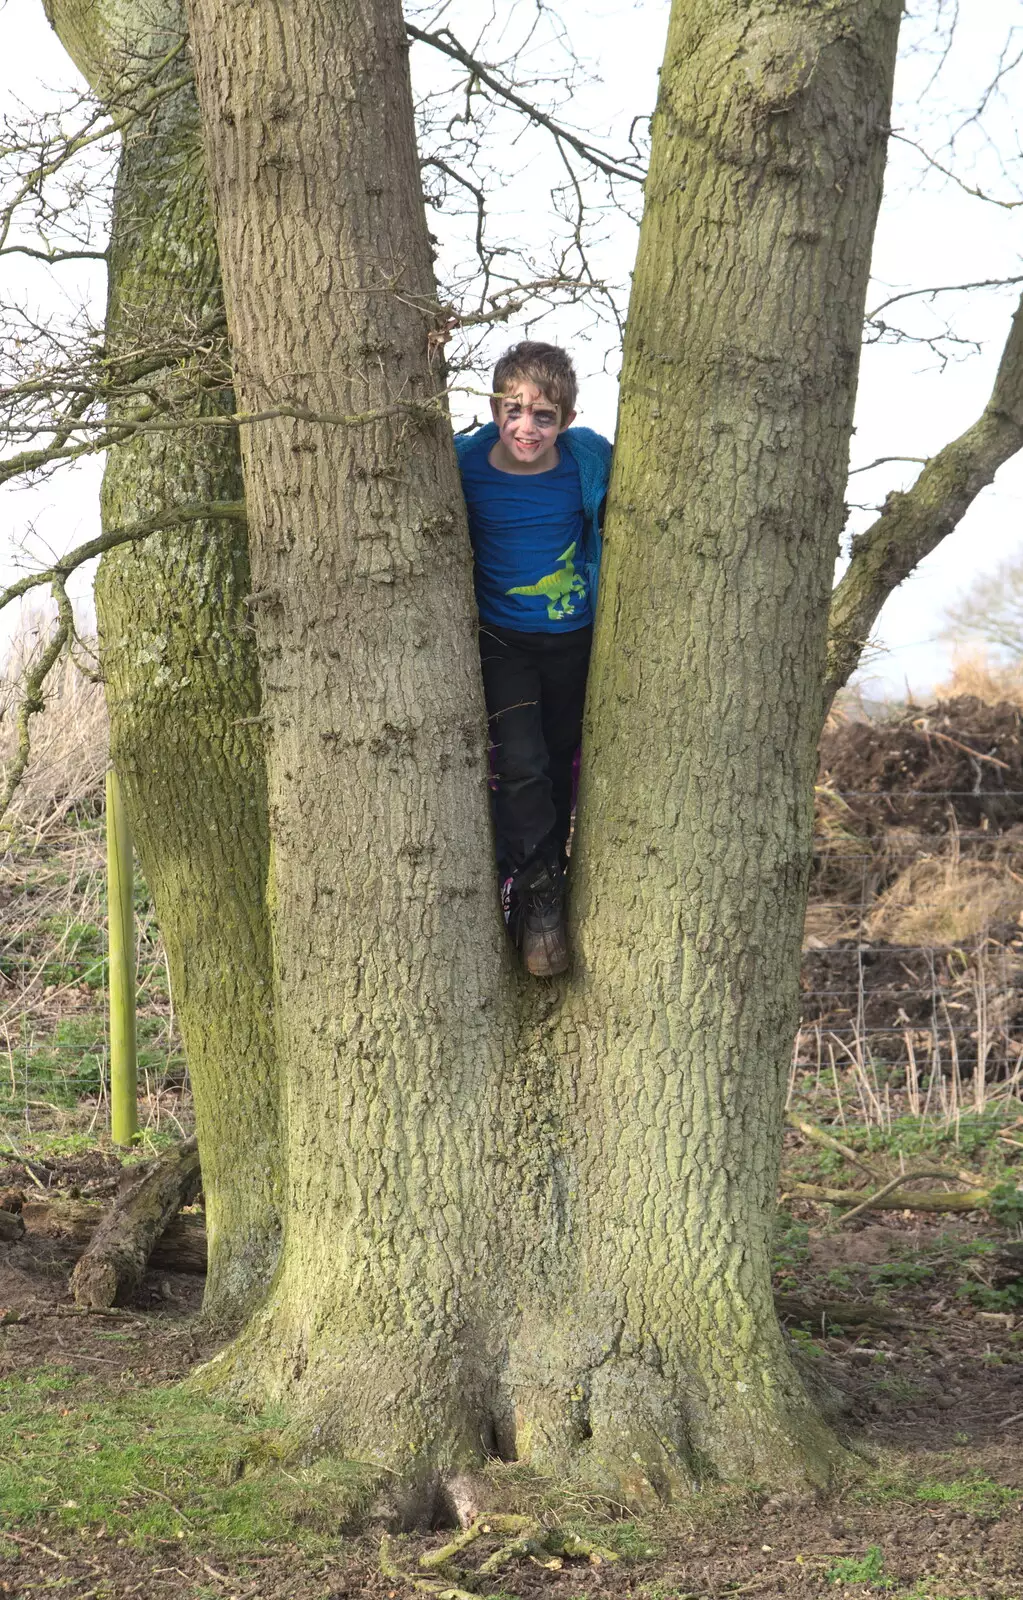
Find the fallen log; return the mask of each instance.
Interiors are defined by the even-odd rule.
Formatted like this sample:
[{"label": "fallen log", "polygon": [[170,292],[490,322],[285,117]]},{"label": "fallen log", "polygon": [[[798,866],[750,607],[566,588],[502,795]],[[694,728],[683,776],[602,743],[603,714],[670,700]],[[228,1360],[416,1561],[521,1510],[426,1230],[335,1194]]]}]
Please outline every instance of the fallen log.
[{"label": "fallen log", "polygon": [[[29,1235],[60,1240],[68,1244],[76,1257],[80,1256],[107,1214],[109,1208],[97,1202],[56,1199],[52,1201],[26,1202],[22,1212]],[[149,1269],[203,1275],[207,1268],[207,1244],[203,1219],[200,1215],[182,1214],[173,1218],[154,1245],[149,1260]]]},{"label": "fallen log", "polygon": [[928,1213],[957,1213],[989,1210],[992,1200],[992,1192],[985,1188],[955,1191],[890,1189],[872,1195],[860,1189],[835,1188],[795,1180],[783,1174],[781,1199],[807,1199],[864,1210],[913,1210]]},{"label": "fallen log", "polygon": [[830,1325],[846,1328],[868,1327],[877,1328],[898,1328],[905,1325],[898,1315],[874,1303],[843,1300],[811,1301],[795,1295],[775,1293],[774,1298],[776,1311],[781,1321],[803,1323],[820,1328]]},{"label": "fallen log", "polygon": [[181,1207],[195,1197],[202,1182],[197,1144],[194,1137],[163,1155],[133,1183],[106,1214],[73,1271],[70,1286],[76,1304],[99,1310],[131,1298],[141,1285],[154,1245]]}]

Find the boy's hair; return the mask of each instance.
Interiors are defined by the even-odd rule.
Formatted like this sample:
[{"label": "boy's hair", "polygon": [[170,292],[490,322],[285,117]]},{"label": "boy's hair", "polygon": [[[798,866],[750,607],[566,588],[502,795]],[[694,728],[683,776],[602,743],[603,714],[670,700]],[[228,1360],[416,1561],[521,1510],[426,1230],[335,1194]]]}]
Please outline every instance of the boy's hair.
[{"label": "boy's hair", "polygon": [[574,410],[577,394],[577,378],[570,358],[565,350],[557,346],[540,342],[522,341],[506,351],[496,364],[493,375],[493,392],[501,396],[514,379],[526,380],[539,388],[552,405],[559,408],[563,417]]}]

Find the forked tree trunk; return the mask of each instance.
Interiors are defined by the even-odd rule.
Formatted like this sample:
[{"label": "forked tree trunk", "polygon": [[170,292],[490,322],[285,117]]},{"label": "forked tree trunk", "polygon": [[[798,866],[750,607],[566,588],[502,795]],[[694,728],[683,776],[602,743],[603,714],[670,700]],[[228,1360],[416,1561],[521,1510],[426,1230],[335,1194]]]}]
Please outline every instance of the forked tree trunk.
[{"label": "forked tree trunk", "polygon": [[871,240],[880,191],[899,11],[898,0],[676,5],[671,23],[630,324],[593,682],[575,892],[578,963],[559,1009],[516,1055],[490,877],[468,556],[446,427],[421,407],[442,381],[428,361],[430,278],[398,3],[192,2],[198,78],[243,401],[248,409],[307,408],[334,422],[272,419],[246,437],[246,472],[268,730],[277,996],[289,1161],[285,1252],[271,1301],[206,1379],[286,1401],[342,1447],[419,1485],[494,1446],[642,1497],[711,1472],[776,1481],[822,1480],[839,1452],[792,1369],[771,1303],[768,1250],[809,855],[814,743]]},{"label": "forked tree trunk", "polygon": [[[103,556],[95,589],[113,760],[124,784],[135,839],[168,954],[173,992],[193,1089],[207,1208],[209,1263],[205,1308],[216,1319],[237,1320],[261,1297],[279,1249],[277,1095],[268,922],[264,902],[268,844],[257,660],[245,600],[251,588],[244,526],[221,521],[186,525]],[[216,242],[210,218],[194,88],[186,83],[126,130],[116,188],[110,250],[107,340],[111,356],[212,327],[222,310]],[[238,436],[224,428],[143,435],[110,453],[101,495],[104,528],[121,527],[180,504],[242,499]],[[47,12],[61,40],[101,99],[146,75],[182,38],[186,24],[179,0],[152,0],[129,8],[110,0],[49,0]],[[183,387],[190,378],[173,370],[152,380],[154,389]],[[180,56],[161,76],[178,78],[187,67]],[[229,393],[211,397],[209,409],[231,403]],[[226,349],[223,329],[206,337]]]},{"label": "forked tree trunk", "polygon": [[306,409],[325,421],[278,417],[246,429],[243,446],[266,732],[272,844],[271,898],[288,1177],[282,1264],[267,1307],[207,1376],[283,1400],[314,1419],[318,1434],[423,1486],[438,1468],[478,1459],[490,1442],[502,1328],[492,1302],[507,1293],[497,1269],[501,1216],[493,1153],[506,1026],[501,999],[508,971],[498,916],[485,798],[484,728],[466,528],[439,366],[429,358],[435,294],[414,139],[404,31],[399,0],[314,0],[300,8],[275,0],[193,0],[192,35],[241,401],[245,410]]},{"label": "forked tree trunk", "polygon": [[800,940],[811,856],[812,798],[829,598],[840,530],[865,290],[882,179],[900,8],[899,0],[852,0],[824,5],[676,0],[669,31],[627,335],[604,572],[589,695],[574,907],[577,971],[546,1049],[568,1077],[564,1115],[578,1251],[546,1327],[531,1330],[520,1363],[534,1461],[589,1460],[589,1473],[643,1494],[711,1473],[782,1481],[826,1478],[837,1450],[795,1375],[771,1304],[770,1255],[785,1082],[797,1017]]}]

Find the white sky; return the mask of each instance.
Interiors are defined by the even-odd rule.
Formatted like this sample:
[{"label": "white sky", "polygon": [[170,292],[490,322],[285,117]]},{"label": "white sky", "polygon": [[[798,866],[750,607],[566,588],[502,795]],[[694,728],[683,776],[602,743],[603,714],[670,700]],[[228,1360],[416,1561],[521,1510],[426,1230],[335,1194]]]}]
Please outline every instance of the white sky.
[{"label": "white sky", "polygon": [[[961,344],[944,369],[926,345],[873,345],[864,350],[852,467],[883,457],[930,455],[976,419],[984,406],[1015,301],[1012,291],[946,295],[930,306],[922,299],[892,311],[918,332],[934,332],[948,320],[961,338],[980,342],[980,355]],[[901,289],[977,281],[1023,273],[1016,210],[982,202],[934,174],[908,146],[893,141],[867,308]],[[881,648],[864,671],[871,693],[924,694],[947,671],[948,653],[937,641],[943,605],[975,575],[1023,550],[1023,458],[1007,464],[955,532],[886,605],[878,630]],[[593,132],[608,150],[622,150],[631,118],[651,111],[668,10],[661,1],[561,0],[560,13],[577,49],[601,80],[577,91],[560,116]],[[936,152],[948,137],[955,111],[973,107],[995,74],[1000,53],[1015,26],[1015,48],[1023,48],[1018,0],[988,0],[965,9],[953,55],[922,103],[919,98],[937,63],[934,54],[910,53],[900,65],[894,125]],[[94,460],[35,487],[3,490],[0,579],[25,560],[15,548],[31,523],[28,549],[37,557],[75,545],[98,530],[97,493],[102,464]],[[6,0],[0,7],[0,111],[15,116],[20,102],[42,109],[49,91],[76,83],[74,71],[45,21],[41,0]],[[952,160],[966,182],[1018,202],[1020,136],[1009,102],[1018,96],[1023,70],[987,108],[984,123],[963,129]],[[544,243],[552,228],[542,204],[552,157],[523,139],[506,145],[512,173],[497,194],[495,225],[511,237]],[[572,346],[583,382],[579,420],[613,434],[617,384],[602,370],[610,340],[607,330],[583,337],[581,313],[567,308],[548,317],[537,333]],[[26,298],[45,314],[55,314],[59,297],[91,292],[102,307],[102,273],[95,268],[62,267],[58,277],[9,256],[0,261],[5,299]],[[609,219],[594,257],[605,276],[625,282],[635,249],[635,229],[620,215]],[[908,487],[919,468],[895,463],[852,477],[848,500],[878,504],[891,489]],[[478,4],[455,0],[442,19],[468,41],[481,14]],[[419,89],[443,82],[444,67],[420,50],[414,57]],[[513,322],[493,335],[481,354],[484,361],[525,331]],[[528,64],[540,70],[547,44],[539,37]],[[921,22],[908,21],[904,37],[928,41]],[[873,513],[854,510],[850,527],[865,527]],[[995,146],[1015,157],[1015,169],[1004,170]],[[933,14],[934,1],[911,8]]]}]

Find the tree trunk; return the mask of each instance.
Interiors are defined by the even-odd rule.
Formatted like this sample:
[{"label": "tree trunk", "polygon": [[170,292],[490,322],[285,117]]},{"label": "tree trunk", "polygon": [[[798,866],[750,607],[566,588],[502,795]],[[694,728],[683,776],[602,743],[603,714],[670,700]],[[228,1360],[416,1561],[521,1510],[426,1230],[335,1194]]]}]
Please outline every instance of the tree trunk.
[{"label": "tree trunk", "polygon": [[882,178],[900,7],[898,0],[851,0],[819,6],[675,0],[664,64],[626,344],[603,578],[588,703],[578,845],[573,857],[576,972],[546,1049],[565,1076],[565,1168],[578,1247],[547,1321],[529,1329],[516,1356],[521,1450],[543,1465],[578,1461],[587,1472],[639,1497],[710,1473],[795,1482],[826,1479],[838,1452],[794,1372],[772,1305],[769,1256],[786,1074],[796,1022],[800,939],[811,854],[812,798],[829,595],[838,546],[865,291]]},{"label": "tree trunk", "polygon": [[480,702],[464,532],[446,426],[428,402],[442,380],[427,358],[432,287],[397,0],[289,5],[191,0],[199,88],[244,408],[292,413],[260,424],[244,440],[258,635],[266,705],[277,1004],[288,1148],[285,1250],[271,1300],[205,1380],[288,1402],[343,1448],[422,1486],[493,1447],[643,1499],[707,1475],[822,1481],[840,1453],[793,1369],[771,1302],[769,1244],[810,848],[815,739],[871,238],[880,194],[899,0],[833,0],[826,7],[677,4],[672,18],[626,352],[620,431],[590,703],[575,895],[577,969],[560,1006],[516,1057],[486,839]]},{"label": "tree trunk", "polygon": [[[245,600],[251,588],[245,530],[230,523],[193,523],[103,556],[95,589],[102,662],[111,722],[111,754],[123,782],[136,844],[167,949],[176,1010],[189,1065],[204,1172],[210,1252],[205,1309],[215,1320],[239,1319],[264,1292],[279,1248],[277,1092],[268,922],[264,904],[268,843],[257,660]],[[212,326],[223,313],[215,237],[210,218],[194,88],[188,83],[125,130],[112,224],[107,339],[112,356]],[[234,429],[143,434],[110,454],[101,496],[104,527],[118,527],[186,502],[239,500],[242,492],[239,447]],[[102,0],[49,0],[47,15],[99,96],[166,56],[186,28],[179,0],[163,0],[128,10]],[[196,375],[174,371],[154,377],[154,391],[182,390]],[[201,404],[233,410],[233,396],[221,392]],[[222,329],[210,335],[214,347],[227,348]],[[181,76],[180,57],[162,75]]]},{"label": "tree trunk", "polygon": [[280,0],[193,0],[192,34],[241,404],[249,411],[300,410],[325,422],[278,416],[246,431],[243,444],[269,779],[276,998],[288,1169],[282,1264],[268,1305],[206,1379],[286,1401],[347,1452],[389,1467],[422,1492],[438,1470],[476,1459],[491,1445],[502,1328],[494,1303],[507,1294],[499,1268],[501,1211],[495,1152],[508,968],[497,907],[486,803],[483,714],[466,528],[439,367],[429,354],[435,295],[414,140],[404,32],[399,0],[313,0],[300,10]]}]

